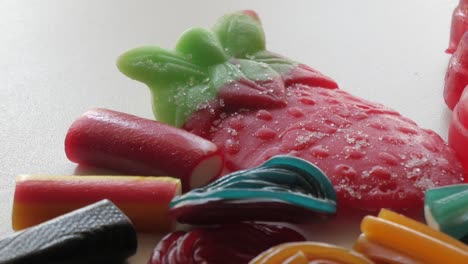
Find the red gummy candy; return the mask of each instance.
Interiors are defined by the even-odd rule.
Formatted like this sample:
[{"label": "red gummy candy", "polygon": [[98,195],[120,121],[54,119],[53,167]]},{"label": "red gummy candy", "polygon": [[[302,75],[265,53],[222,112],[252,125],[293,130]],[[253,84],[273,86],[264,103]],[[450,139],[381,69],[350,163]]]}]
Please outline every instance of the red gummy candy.
[{"label": "red gummy candy", "polygon": [[107,168],[128,174],[151,176],[170,176],[180,178],[184,190],[202,186],[211,181],[221,173],[223,156],[214,144],[200,137],[177,128],[155,121],[127,114],[105,109],[94,109],[88,111],[75,121],[69,129],[65,141],[65,149],[67,157],[72,161],[81,164]]},{"label": "red gummy candy", "polygon": [[468,85],[468,34],[464,34],[462,39],[456,51],[452,56],[449,62],[448,67],[445,78],[444,97],[446,103],[449,108],[453,110],[466,86]]},{"label": "red gummy candy", "polygon": [[196,264],[200,263],[221,264],[240,264],[247,263],[260,253],[274,246],[287,242],[304,241],[305,239],[301,234],[287,227],[252,223],[239,223],[241,224],[226,225],[214,227],[200,228],[188,232],[178,231],[174,232],[164,237],[155,248],[148,264]]},{"label": "red gummy candy", "polygon": [[366,210],[376,210],[383,207],[397,210],[422,208],[425,189],[437,186],[460,183],[463,177],[463,170],[452,149],[433,131],[420,128],[415,123],[396,112],[381,105],[358,98],[342,90],[308,86],[297,84],[287,88],[287,107],[224,113],[222,118],[212,121],[213,127],[208,137],[225,153],[226,165],[227,169],[233,171],[258,166],[273,156],[281,154],[297,156],[313,163],[323,170],[333,183],[338,196],[338,203],[341,208],[358,208]]},{"label": "red gummy candy", "polygon": [[[454,149],[458,156],[466,172],[468,172],[468,90],[465,90],[463,93],[459,102],[456,106],[453,112],[451,122],[449,128],[449,133],[448,142],[450,146]],[[465,182],[468,182],[468,177],[465,177]]]},{"label": "red gummy candy", "polygon": [[[183,34],[174,51],[165,51],[156,47],[134,49],[122,55],[118,63],[120,70],[131,78],[147,83],[153,94],[161,94],[154,103],[170,107],[154,109],[157,116],[168,117],[166,122],[178,126],[214,142],[225,155],[225,172],[251,168],[259,165],[275,155],[290,155],[299,157],[315,164],[329,177],[337,192],[339,206],[343,208],[373,210],[388,208],[399,211],[407,209],[414,211],[422,209],[425,190],[438,186],[460,183],[463,179],[464,171],[454,152],[435,132],[418,127],[416,123],[402,116],[397,112],[382,105],[370,102],[340,90],[332,79],[304,65],[275,54],[266,49],[265,36],[259,20],[253,11],[230,13],[220,19],[211,32],[203,29],[192,29]],[[205,92],[201,98],[192,95]]]},{"label": "red gummy candy", "polygon": [[451,54],[456,50],[463,35],[468,29],[468,0],[460,0],[458,6],[454,10],[452,15],[452,19],[450,39],[449,46],[446,52]]}]

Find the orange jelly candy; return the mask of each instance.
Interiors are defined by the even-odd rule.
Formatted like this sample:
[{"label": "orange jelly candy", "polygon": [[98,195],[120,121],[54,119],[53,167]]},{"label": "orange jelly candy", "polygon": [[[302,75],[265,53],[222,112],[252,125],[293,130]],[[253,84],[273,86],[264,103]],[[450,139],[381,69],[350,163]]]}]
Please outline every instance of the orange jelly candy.
[{"label": "orange jelly candy", "polygon": [[415,220],[388,210],[382,209],[377,217],[371,216],[366,216],[361,223],[361,229],[363,233],[359,238],[355,246],[355,250],[362,253],[378,263],[401,264],[418,264],[463,263],[468,263],[468,246],[455,239],[428,226]]},{"label": "orange jelly candy", "polygon": [[273,247],[259,255],[248,264],[307,264],[311,263],[342,264],[369,264],[374,263],[360,254],[351,250],[325,243],[311,242],[293,242],[289,243],[286,243]]}]

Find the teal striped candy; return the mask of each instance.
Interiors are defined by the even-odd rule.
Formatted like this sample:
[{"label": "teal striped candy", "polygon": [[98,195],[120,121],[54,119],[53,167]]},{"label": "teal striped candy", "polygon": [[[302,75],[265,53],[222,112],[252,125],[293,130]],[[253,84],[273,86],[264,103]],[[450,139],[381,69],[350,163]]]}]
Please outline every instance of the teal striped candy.
[{"label": "teal striped candy", "polygon": [[468,243],[468,184],[461,184],[457,185],[454,185],[431,189],[427,190],[425,196],[425,217],[427,224],[435,229],[439,230],[465,242]]},{"label": "teal striped candy", "polygon": [[[277,156],[258,167],[229,174],[204,187],[193,190],[172,200],[170,204],[171,210],[176,217],[181,217],[189,221],[187,214],[204,214],[219,217],[222,213],[212,212],[218,209],[222,210],[227,208],[242,213],[242,207],[252,214],[252,219],[241,215],[238,219],[256,221],[268,221],[278,220],[278,211],[298,213],[297,209],[327,215],[336,214],[337,200],[336,194],[328,177],[316,166],[302,159],[290,156]],[[265,213],[248,211],[256,206],[261,210],[265,210]],[[275,213],[266,211],[276,209]],[[264,209],[258,204],[265,204]],[[261,219],[254,218],[262,215]],[[270,214],[273,219],[268,219]]]}]

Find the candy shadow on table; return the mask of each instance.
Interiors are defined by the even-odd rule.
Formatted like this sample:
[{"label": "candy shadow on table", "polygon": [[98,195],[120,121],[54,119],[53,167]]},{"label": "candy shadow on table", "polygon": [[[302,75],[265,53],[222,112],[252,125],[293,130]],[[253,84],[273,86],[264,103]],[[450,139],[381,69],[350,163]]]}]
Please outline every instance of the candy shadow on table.
[{"label": "candy shadow on table", "polygon": [[127,263],[123,264],[145,263],[149,260],[152,253],[154,249],[158,243],[165,234],[148,234],[138,233],[138,246],[137,253],[129,259]]},{"label": "candy shadow on table", "polygon": [[124,174],[120,173],[107,169],[99,168],[91,166],[84,165],[78,164],[80,165],[77,165],[74,171],[74,175],[84,175],[82,176],[89,175],[122,175]]}]

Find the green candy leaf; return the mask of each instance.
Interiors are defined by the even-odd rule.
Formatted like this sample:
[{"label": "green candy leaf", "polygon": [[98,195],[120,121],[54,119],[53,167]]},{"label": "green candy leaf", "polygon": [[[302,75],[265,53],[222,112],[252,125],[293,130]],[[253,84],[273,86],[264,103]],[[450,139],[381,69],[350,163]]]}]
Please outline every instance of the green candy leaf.
[{"label": "green candy leaf", "polygon": [[212,86],[207,83],[203,83],[205,84],[196,85],[188,89],[180,89],[178,94],[175,97],[175,102],[176,106],[174,119],[173,124],[177,127],[182,126],[190,115],[203,105],[203,103],[208,102],[212,98],[216,96],[217,91]]},{"label": "green candy leaf", "polygon": [[[205,106],[215,100],[219,100],[219,105],[234,108],[239,107],[245,108],[254,107],[277,107],[285,104],[285,89],[283,84],[282,75],[292,69],[296,64],[273,54],[265,51],[265,36],[259,20],[254,11],[244,11],[223,16],[217,23],[212,31],[201,28],[192,28],[183,33],[178,42],[174,51],[170,51],[157,47],[142,47],[130,50],[119,57],[117,64],[120,71],[129,77],[147,84],[151,91],[154,114],[158,120],[178,127],[183,126],[192,113]],[[238,87],[235,82],[242,82]]]},{"label": "green candy leaf", "polygon": [[228,53],[234,57],[242,58],[259,51],[265,49],[265,37],[263,29],[260,22],[256,16],[252,16],[251,13],[245,12],[236,12],[238,13],[229,14],[222,17],[214,27],[213,30],[217,35],[219,39],[226,51]]},{"label": "green candy leaf", "polygon": [[268,80],[272,80],[276,78],[281,78],[281,75],[270,67],[269,65],[264,63],[250,60],[240,59],[235,61],[235,63],[239,69],[243,72],[244,76],[248,79],[256,81]]},{"label": "green candy leaf", "polygon": [[262,50],[252,55],[249,59],[267,64],[268,65],[274,70],[280,74],[286,74],[290,72],[292,68],[297,67],[298,63],[290,60],[274,53],[266,50]]},{"label": "green candy leaf", "polygon": [[185,82],[189,80],[201,80],[207,77],[203,69],[195,64],[188,62],[186,58],[174,52],[171,52],[161,48],[148,46],[133,49],[120,56],[117,62],[117,66],[122,73],[133,79],[153,85],[160,85],[159,88],[163,88],[168,84]]},{"label": "green candy leaf", "polygon": [[186,54],[192,62],[201,66],[208,66],[217,64],[225,62],[228,58],[223,49],[220,42],[212,32],[205,29],[199,28],[194,28],[185,32],[180,38],[176,46],[176,50],[181,53]]}]

